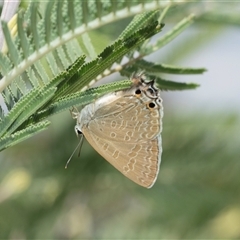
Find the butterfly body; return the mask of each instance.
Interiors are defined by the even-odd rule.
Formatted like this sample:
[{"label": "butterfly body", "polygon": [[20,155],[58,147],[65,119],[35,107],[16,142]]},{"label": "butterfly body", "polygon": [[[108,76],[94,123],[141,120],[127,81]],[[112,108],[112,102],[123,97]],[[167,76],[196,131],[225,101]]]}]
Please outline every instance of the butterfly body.
[{"label": "butterfly body", "polygon": [[162,148],[161,138],[163,110],[162,101],[160,97],[160,91],[154,86],[154,82],[145,82],[141,75],[132,77],[133,85],[128,89],[107,94],[96,100],[96,101],[85,106],[77,116],[76,114],[77,122],[76,129],[84,135],[87,140],[100,155],[127,177],[141,186],[149,188],[152,187],[156,180],[159,171],[161,158]]}]

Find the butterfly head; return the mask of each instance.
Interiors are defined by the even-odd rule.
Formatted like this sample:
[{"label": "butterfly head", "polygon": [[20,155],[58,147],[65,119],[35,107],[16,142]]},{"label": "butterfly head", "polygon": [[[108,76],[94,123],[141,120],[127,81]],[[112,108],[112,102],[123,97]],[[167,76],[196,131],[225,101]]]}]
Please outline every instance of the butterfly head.
[{"label": "butterfly head", "polygon": [[75,132],[77,136],[78,137],[83,134],[79,126],[77,124],[75,127]]}]

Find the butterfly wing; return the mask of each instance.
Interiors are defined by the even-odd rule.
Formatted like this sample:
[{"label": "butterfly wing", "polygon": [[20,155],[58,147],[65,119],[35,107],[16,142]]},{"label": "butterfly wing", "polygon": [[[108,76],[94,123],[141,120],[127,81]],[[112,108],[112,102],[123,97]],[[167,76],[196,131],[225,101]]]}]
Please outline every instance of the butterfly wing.
[{"label": "butterfly wing", "polygon": [[[158,175],[161,158],[162,147],[161,146],[161,138],[160,134],[162,127],[161,119],[162,117],[162,108],[156,105],[156,107],[152,109],[148,108],[147,104],[140,98],[133,96],[128,96],[124,95],[120,98],[117,98],[104,106],[97,109],[89,122],[81,128],[84,135],[88,141],[100,155],[127,177],[138,184],[145,187],[150,188],[154,183]],[[82,114],[87,115],[84,111]],[[92,104],[97,104],[97,102]]]},{"label": "butterfly wing", "polygon": [[93,146],[95,150],[111,164],[123,174],[130,179],[141,186],[149,188],[155,183],[159,170],[162,149],[161,148],[161,135],[151,140],[143,141],[139,143],[130,143],[124,142],[116,144],[118,142],[111,142],[107,140],[101,138],[94,134],[88,131],[84,133],[84,134],[89,143]]}]

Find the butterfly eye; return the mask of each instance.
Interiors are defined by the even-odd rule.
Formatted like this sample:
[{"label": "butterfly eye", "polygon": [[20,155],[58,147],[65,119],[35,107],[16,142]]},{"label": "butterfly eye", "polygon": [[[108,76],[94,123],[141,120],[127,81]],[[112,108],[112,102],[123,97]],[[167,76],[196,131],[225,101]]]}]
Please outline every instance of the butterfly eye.
[{"label": "butterfly eye", "polygon": [[82,135],[82,133],[78,127],[79,126],[75,126],[75,129],[76,135]]},{"label": "butterfly eye", "polygon": [[136,95],[140,95],[141,94],[141,90],[139,89],[138,88],[135,92]]}]

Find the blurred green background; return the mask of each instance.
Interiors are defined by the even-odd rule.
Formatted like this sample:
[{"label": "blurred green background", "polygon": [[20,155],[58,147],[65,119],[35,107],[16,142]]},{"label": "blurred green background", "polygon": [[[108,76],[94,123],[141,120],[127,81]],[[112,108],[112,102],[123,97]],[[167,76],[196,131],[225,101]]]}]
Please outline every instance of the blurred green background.
[{"label": "blurred green background", "polygon": [[239,117],[233,114],[226,116],[220,114],[207,116],[202,114],[180,116],[166,110],[164,119],[163,140],[163,153],[160,173],[156,183],[152,189],[145,189],[133,183],[112,167],[91,148],[85,140],[80,159],[75,156],[70,163],[68,169],[64,169],[65,163],[77,143],[73,129],[74,123],[69,114],[62,114],[54,117],[53,124],[49,130],[4,152],[1,159],[0,212],[1,239],[51,239],[82,238],[103,239],[152,239],[169,238],[174,239],[197,238],[240,238],[240,215],[239,138],[240,134]]},{"label": "blurred green background", "polygon": [[[240,133],[239,100],[240,85],[239,76],[239,35],[237,27],[218,28],[219,26],[204,23],[190,28],[183,34],[153,56],[154,61],[193,67],[206,67],[209,71],[201,76],[180,76],[182,81],[198,82],[202,85],[196,91],[164,92],[162,96],[164,102],[163,152],[160,174],[152,189],[144,189],[127,179],[94,151],[87,141],[84,142],[80,158],[74,156],[67,169],[63,168],[78,142],[74,132],[75,123],[68,112],[51,117],[52,124],[48,130],[1,153],[0,158],[0,239],[158,239],[184,239],[188,238],[203,239],[240,239]],[[173,24],[165,21],[167,30]],[[125,20],[121,28],[127,24]],[[180,80],[180,78],[175,76],[175,80]]]}]

